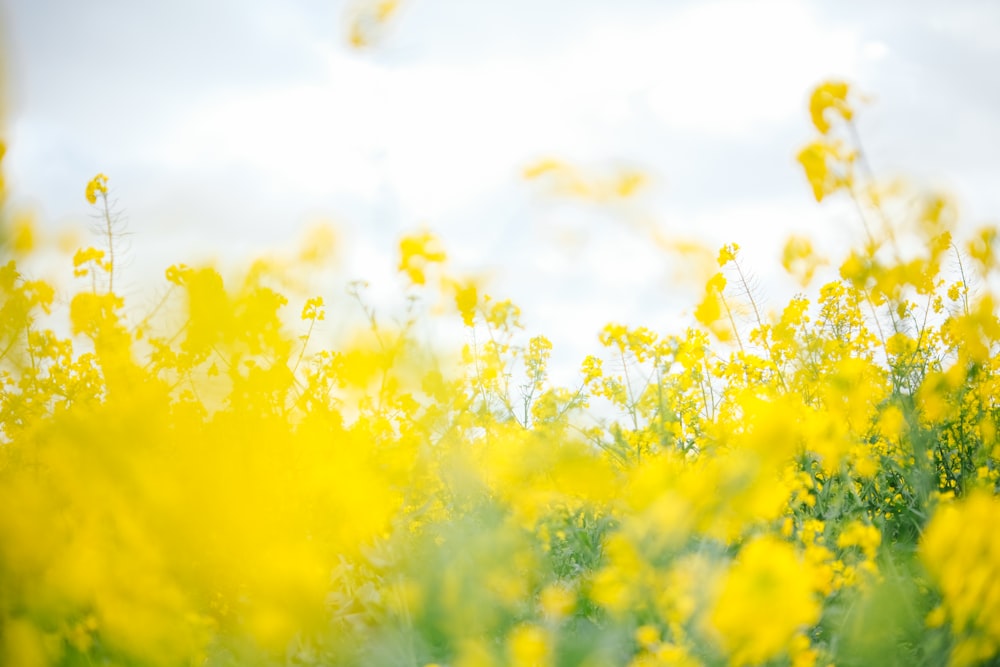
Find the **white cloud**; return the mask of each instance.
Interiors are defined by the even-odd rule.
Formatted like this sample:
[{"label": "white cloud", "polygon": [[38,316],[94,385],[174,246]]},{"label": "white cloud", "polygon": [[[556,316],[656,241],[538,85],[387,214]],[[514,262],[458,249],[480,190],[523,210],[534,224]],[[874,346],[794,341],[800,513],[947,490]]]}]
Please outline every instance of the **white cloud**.
[{"label": "white cloud", "polygon": [[812,85],[829,76],[852,77],[857,71],[858,37],[852,32],[827,28],[808,10],[808,4],[789,0],[773,0],[751,3],[729,0],[693,6],[645,38],[656,39],[661,47],[656,55],[663,73],[649,95],[651,104],[667,124],[714,134],[739,134],[753,131],[755,125],[786,120],[801,115],[802,100]]},{"label": "white cloud", "polygon": [[886,57],[890,51],[889,47],[884,42],[876,40],[864,42],[862,49],[862,54],[866,60],[873,61],[877,61]]},{"label": "white cloud", "polygon": [[[599,169],[610,161],[632,159],[659,177],[646,213],[659,216],[668,230],[694,230],[711,244],[738,240],[756,266],[773,266],[786,232],[824,226],[819,238],[844,239],[835,210],[813,206],[793,159],[796,144],[808,138],[804,105],[811,86],[828,76],[844,77],[864,84],[880,72],[900,83],[871,90],[913,110],[917,105],[897,90],[920,91],[927,69],[903,61],[908,39],[961,35],[966,28],[988,37],[991,20],[957,11],[942,33],[921,32],[923,17],[900,17],[891,30],[871,26],[862,16],[837,22],[819,15],[835,3],[791,0],[591,3],[563,21],[564,4],[520,2],[490,5],[486,17],[470,2],[454,17],[444,3],[417,3],[387,44],[416,43],[417,58],[404,46],[389,55],[347,52],[332,12],[324,24],[310,8],[286,12],[270,4],[244,15],[228,36],[202,28],[186,36],[184,18],[163,4],[165,30],[147,17],[130,25],[107,26],[114,34],[133,35],[125,45],[107,44],[100,58],[81,46],[70,60],[52,57],[52,41],[21,40],[45,62],[24,122],[17,124],[7,165],[13,178],[49,203],[65,196],[64,210],[86,212],[79,192],[96,169],[108,171],[138,229],[135,248],[144,265],[156,265],[169,245],[169,262],[185,260],[184,245],[220,245],[219,254],[279,243],[308,212],[329,213],[351,230],[350,274],[395,288],[392,239],[403,229],[423,224],[440,233],[461,264],[496,271],[500,293],[523,303],[530,327],[592,336],[604,319],[635,321],[661,311],[656,290],[671,278],[666,260],[626,226],[601,225],[573,206],[552,205],[553,215],[520,190],[519,170],[532,159],[550,154]],[[978,123],[963,121],[942,140],[958,166],[981,154],[994,112],[990,96],[963,101]],[[869,110],[863,122],[883,121],[872,135],[899,138],[896,144],[927,150],[911,130],[915,113],[886,119]],[[165,58],[175,41],[191,45],[179,64]],[[74,25],[59,28],[85,46],[90,34]],[[203,72],[188,64],[210,61],[221,48],[229,55]],[[961,56],[948,39],[926,46]],[[559,244],[560,233],[585,238],[571,247]],[[113,91],[126,101],[107,105],[102,91]],[[986,216],[996,209],[995,200],[980,197]],[[80,72],[102,71],[100,80],[81,79]],[[977,186],[994,174],[981,167]],[[952,109],[948,98],[932,121]],[[33,26],[47,25],[49,17],[38,14]],[[874,156],[891,154],[872,142]],[[233,25],[224,10],[217,24]]]},{"label": "white cloud", "polygon": [[636,106],[646,100],[658,119],[670,126],[719,135],[750,133],[760,123],[781,121],[801,114],[802,99],[808,87],[830,72],[851,76],[860,49],[854,34],[825,30],[801,3],[772,0],[752,4],[727,1],[696,5],[679,13],[661,14],[641,24],[626,15],[580,32],[568,48],[527,59],[511,54],[473,63],[380,65],[327,47],[328,80],[320,83],[229,92],[190,110],[176,132],[162,141],[162,160],[177,166],[239,163],[261,171],[283,192],[319,196],[339,189],[371,198],[383,180],[389,182],[410,218],[432,220],[447,216],[512,181],[519,168],[541,151],[583,160],[607,157],[615,128],[636,121]]}]

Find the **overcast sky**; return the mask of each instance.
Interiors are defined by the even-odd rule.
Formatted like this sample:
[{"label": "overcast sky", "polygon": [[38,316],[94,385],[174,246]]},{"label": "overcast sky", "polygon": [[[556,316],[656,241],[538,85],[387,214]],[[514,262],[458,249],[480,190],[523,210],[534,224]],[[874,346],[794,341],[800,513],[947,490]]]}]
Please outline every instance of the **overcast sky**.
[{"label": "overcast sky", "polygon": [[[344,276],[373,281],[373,290],[393,291],[394,241],[401,233],[425,227],[439,233],[458,265],[491,273],[494,291],[522,304],[529,330],[547,334],[574,356],[596,349],[596,331],[609,319],[679,330],[693,297],[671,286],[681,265],[655,248],[641,223],[655,224],[673,238],[696,237],[713,246],[735,240],[779,306],[777,258],[788,232],[807,233],[827,244],[858,235],[844,208],[816,205],[793,156],[813,134],[805,108],[811,87],[829,77],[848,80],[872,99],[860,112],[859,127],[875,170],[883,176],[904,174],[957,195],[967,225],[1000,220],[1000,3],[989,0],[826,1],[506,0],[409,0],[373,49],[355,50],[346,43],[346,3],[314,0],[174,0],[170,2],[7,0],[4,13],[12,108],[6,169],[17,202],[35,207],[48,230],[88,225],[84,185],[97,172],[107,173],[132,231],[130,277],[138,285],[176,262],[239,257],[294,243],[311,220],[335,220],[344,238]],[[623,166],[649,173],[651,186],[633,203],[612,209],[553,200],[519,177],[525,166],[547,155],[582,164],[598,175]],[[324,286],[328,302],[337,303],[343,286]]]}]

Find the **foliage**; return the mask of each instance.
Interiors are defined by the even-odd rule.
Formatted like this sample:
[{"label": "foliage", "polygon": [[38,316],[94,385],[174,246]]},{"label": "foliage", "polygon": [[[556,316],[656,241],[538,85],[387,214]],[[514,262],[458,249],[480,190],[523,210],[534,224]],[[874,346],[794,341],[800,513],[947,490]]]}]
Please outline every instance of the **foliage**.
[{"label": "foliage", "polygon": [[[818,87],[809,109],[819,137],[798,155],[817,200],[841,195],[855,201],[865,240],[839,263],[839,277],[791,300],[777,316],[764,313],[736,243],[723,247],[691,326],[680,334],[610,324],[600,333],[601,353],[584,359],[576,387],[553,386],[548,373],[551,343],[525,335],[516,304],[488,295],[480,283],[453,273],[439,241],[425,231],[401,239],[398,265],[408,305],[403,320],[390,323],[367,304],[362,283],[349,286],[365,316],[359,325],[345,313],[327,313],[324,298],[282,290],[283,268],[261,263],[229,282],[211,267],[168,268],[163,303],[139,319],[115,290],[117,220],[103,173],[85,187],[101,221],[103,248],[82,248],[72,260],[80,284],[61,311],[54,286],[22,275],[18,262],[32,251],[5,218],[8,261],[0,270],[0,660],[11,665],[540,665],[977,665],[1000,661],[1000,519],[997,385],[1000,331],[991,286],[997,277],[996,229],[985,227],[961,242],[951,201],[872,180],[853,126],[853,90],[835,81]],[[558,161],[546,161],[525,176],[553,179],[556,192],[602,198],[630,196],[639,180],[592,184]],[[806,290],[825,263],[806,238],[787,244],[782,263]],[[465,345],[453,354],[422,334],[421,324],[438,317],[465,331]],[[320,335],[323,320],[343,322],[345,336]]]}]

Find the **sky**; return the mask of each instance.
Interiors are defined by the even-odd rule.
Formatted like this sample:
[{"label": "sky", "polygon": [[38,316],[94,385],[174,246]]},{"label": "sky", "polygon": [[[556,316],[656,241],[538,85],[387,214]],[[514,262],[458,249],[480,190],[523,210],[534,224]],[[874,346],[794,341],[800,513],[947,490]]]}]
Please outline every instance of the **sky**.
[{"label": "sky", "polygon": [[[815,203],[794,154],[814,136],[806,109],[811,87],[829,78],[845,80],[866,96],[857,120],[868,158],[879,177],[902,176],[956,196],[964,225],[1000,222],[1000,3],[989,1],[683,0],[407,0],[369,49],[352,49],[347,37],[353,3],[312,0],[125,1],[8,0],[0,6],[9,89],[7,177],[15,205],[32,210],[51,234],[77,229],[85,243],[91,219],[82,191],[94,173],[104,172],[129,225],[129,261],[122,281],[140,292],[173,263],[231,262],[292,247],[317,220],[335,223],[341,247],[338,278],[317,287],[333,310],[350,308],[342,286],[347,279],[367,279],[375,303],[400,291],[394,271],[396,239],[425,228],[440,236],[456,268],[483,276],[493,294],[520,304],[528,330],[550,336],[566,361],[596,350],[600,327],[611,320],[678,333],[688,324],[697,293],[689,264],[652,243],[652,227],[670,239],[741,244],[745,264],[759,277],[763,302],[778,309],[794,288],[780,276],[779,255],[788,233],[811,235],[822,248],[840,248],[861,236],[847,206]],[[548,157],[564,160],[597,177],[623,169],[640,169],[649,179],[637,197],[613,206],[561,199],[521,177],[526,166]]]}]

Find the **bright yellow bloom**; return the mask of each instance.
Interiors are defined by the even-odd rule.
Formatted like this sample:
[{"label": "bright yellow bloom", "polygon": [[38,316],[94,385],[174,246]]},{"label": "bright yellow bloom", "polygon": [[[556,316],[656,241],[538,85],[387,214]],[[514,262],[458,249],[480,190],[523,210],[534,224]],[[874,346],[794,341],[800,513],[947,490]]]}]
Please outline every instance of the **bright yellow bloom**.
[{"label": "bright yellow bloom", "polygon": [[533,625],[522,625],[515,628],[508,637],[507,643],[511,667],[545,667],[552,663],[552,648],[550,640],[544,629]]},{"label": "bright yellow bloom", "polygon": [[717,261],[718,265],[722,267],[735,260],[739,252],[739,244],[734,243],[724,245],[720,250]]},{"label": "bright yellow bloom", "polygon": [[813,124],[820,133],[827,134],[830,129],[830,124],[827,118],[827,112],[833,111],[845,120],[850,121],[853,115],[853,111],[847,101],[850,87],[844,82],[830,81],[822,84],[815,89],[811,96],[809,106],[810,114]]},{"label": "bright yellow bloom", "polygon": [[469,280],[463,283],[456,284],[454,288],[455,292],[454,296],[455,304],[465,326],[470,327],[474,325],[476,310],[479,303],[479,292],[478,287],[474,281]]},{"label": "bright yellow bloom", "polygon": [[952,667],[964,667],[992,659],[1000,654],[1000,533],[996,528],[1000,523],[1000,499],[986,491],[976,491],[964,500],[943,505],[932,517],[921,540],[920,556],[941,593],[943,614],[950,620],[951,631],[958,641],[951,656]]},{"label": "bright yellow bloom", "polygon": [[91,204],[96,204],[98,194],[106,195],[108,191],[107,186],[108,177],[102,173],[99,173],[87,184],[85,193],[87,201]]},{"label": "bright yellow bloom", "polygon": [[867,525],[859,521],[853,521],[842,530],[837,540],[838,548],[858,547],[868,560],[872,560],[876,557],[878,548],[881,543],[881,533],[875,526]]},{"label": "bright yellow bloom", "polygon": [[321,321],[325,319],[325,311],[323,297],[314,297],[307,300],[302,310],[301,319],[305,320]]},{"label": "bright yellow bloom", "polygon": [[398,270],[406,275],[413,285],[424,285],[426,281],[426,271],[431,264],[439,264],[445,261],[446,255],[437,239],[429,231],[403,237],[399,243],[400,255]]},{"label": "bright yellow bloom", "polygon": [[730,657],[730,663],[736,667],[766,662],[794,649],[793,640],[799,631],[814,624],[819,620],[821,608],[813,589],[813,576],[808,565],[796,553],[792,546],[773,537],[766,536],[755,539],[744,546],[724,580],[709,617],[710,623],[719,633],[720,642]]},{"label": "bright yellow bloom", "polygon": [[817,202],[821,201],[829,195],[844,187],[849,186],[851,182],[851,176],[848,168],[854,157],[853,153],[848,152],[840,142],[820,140],[810,143],[798,153],[797,159],[804,170]]}]

